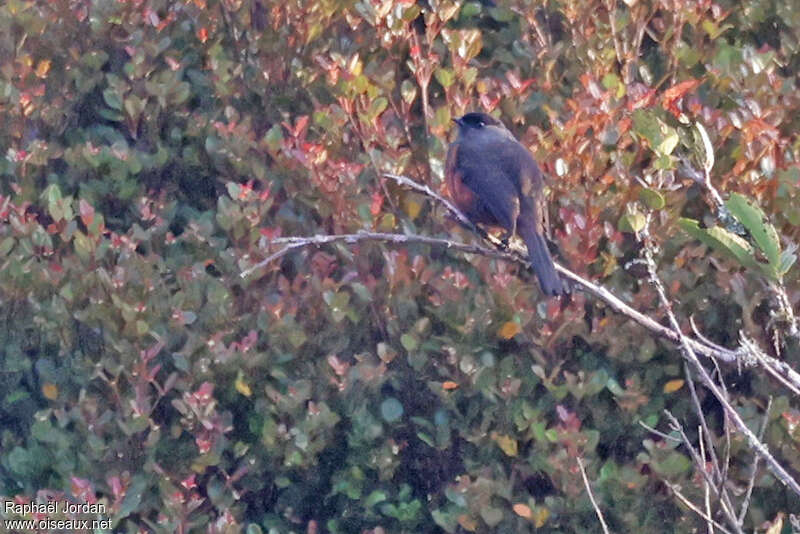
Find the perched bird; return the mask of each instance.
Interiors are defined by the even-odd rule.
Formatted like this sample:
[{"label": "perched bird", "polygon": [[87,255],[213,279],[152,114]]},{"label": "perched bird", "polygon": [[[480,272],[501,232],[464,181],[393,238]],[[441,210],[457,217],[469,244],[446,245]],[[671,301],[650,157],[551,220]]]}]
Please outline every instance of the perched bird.
[{"label": "perched bird", "polygon": [[458,137],[448,148],[445,171],[446,183],[453,201],[472,222],[500,226],[506,230],[506,239],[517,233],[526,244],[531,264],[544,293],[549,296],[559,296],[567,293],[567,288],[557,274],[544,236],[547,230],[547,208],[544,196],[542,174],[530,153],[500,121],[485,113],[473,112],[454,120],[458,126]]}]

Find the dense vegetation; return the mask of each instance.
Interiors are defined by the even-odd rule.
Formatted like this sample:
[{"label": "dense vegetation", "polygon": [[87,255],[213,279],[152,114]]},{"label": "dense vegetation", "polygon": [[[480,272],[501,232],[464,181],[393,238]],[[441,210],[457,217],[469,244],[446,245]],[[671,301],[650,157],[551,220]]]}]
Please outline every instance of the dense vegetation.
[{"label": "dense vegetation", "polygon": [[[475,2],[392,0],[121,0],[116,2],[6,0],[0,4],[0,462],[0,495],[22,501],[60,497],[105,504],[119,532],[429,533],[442,532],[600,532],[599,510],[612,532],[706,532],[707,524],[676,492],[731,531],[787,532],[800,497],[778,480],[726,413],[726,402],[794,478],[800,473],[800,407],[791,369],[798,367],[798,268],[792,266],[800,226],[800,12],[791,0],[506,0]],[[431,197],[382,176],[394,172],[443,193],[442,166],[453,117],[479,109],[499,116],[533,152],[550,178],[550,219],[559,262],[668,328],[668,308],[658,294],[660,280],[682,331],[732,349],[745,345],[789,366],[783,383],[754,358],[700,362],[724,391],[724,400],[711,393],[681,349],[591,294],[577,289],[569,302],[543,298],[524,264],[421,242],[395,243],[376,239],[283,249],[276,238],[371,231],[483,243]],[[576,458],[580,458],[597,507],[591,501]],[[725,507],[743,517],[737,528]]]}]

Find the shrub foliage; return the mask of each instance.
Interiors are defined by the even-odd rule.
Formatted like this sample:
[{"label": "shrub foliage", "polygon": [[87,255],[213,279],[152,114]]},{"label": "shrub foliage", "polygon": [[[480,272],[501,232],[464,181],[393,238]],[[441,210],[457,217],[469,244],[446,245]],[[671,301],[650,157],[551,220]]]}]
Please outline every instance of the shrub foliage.
[{"label": "shrub foliage", "polygon": [[[800,12],[786,1],[520,0],[452,3],[446,0],[211,0],[98,2],[7,0],[0,9],[0,299],[0,495],[25,500],[54,494],[107,505],[120,532],[599,532],[597,519],[575,459],[582,457],[599,507],[615,532],[689,532],[706,525],[669,490],[677,486],[693,502],[704,503],[703,475],[686,447],[645,428],[671,432],[664,410],[674,413],[696,445],[702,438],[680,351],[591,296],[577,292],[568,304],[543,299],[526,269],[501,260],[418,243],[363,241],[293,249],[243,279],[241,272],[279,249],[268,245],[274,237],[373,231],[418,234],[468,241],[475,235],[455,224],[434,201],[384,178],[384,172],[400,173],[443,193],[442,168],[452,118],[473,109],[495,112],[533,152],[550,178],[551,225],[562,263],[666,325],[665,311],[639,260],[644,223],[658,248],[657,269],[686,333],[691,316],[706,338],[734,348],[742,334],[791,366],[798,363],[790,309],[800,298],[792,245],[800,240]],[[715,377],[728,385],[729,401],[754,432],[766,421],[763,440],[790,473],[800,472],[797,398],[761,370],[722,364]],[[718,401],[699,385],[696,390],[714,445],[727,459],[726,486],[737,488],[737,511],[751,477],[755,485],[743,526],[748,532],[795,509],[798,497],[773,477],[732,427]],[[704,181],[706,173],[726,203],[718,210]],[[776,305],[777,287],[784,287],[789,308]]]}]

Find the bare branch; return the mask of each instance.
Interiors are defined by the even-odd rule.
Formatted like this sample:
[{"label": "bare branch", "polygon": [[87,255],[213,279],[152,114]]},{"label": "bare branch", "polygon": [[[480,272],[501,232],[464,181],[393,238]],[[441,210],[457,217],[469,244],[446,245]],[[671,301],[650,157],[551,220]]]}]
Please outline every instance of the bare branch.
[{"label": "bare branch", "polygon": [[[710,519],[711,515],[710,485],[707,480],[704,480],[704,501],[706,514]],[[707,459],[704,443],[702,425],[697,428],[699,438],[698,440],[700,448],[700,454],[705,464],[707,462],[706,457]],[[712,522],[707,521],[708,534],[714,534],[714,527]]]},{"label": "bare branch", "polygon": [[[494,249],[443,239],[411,234],[380,233],[364,231],[348,234],[282,237],[270,240],[269,244],[283,245],[283,247],[257,263],[243,270],[240,276],[245,278],[293,250],[313,245],[317,246],[339,241],[350,243],[373,240],[395,243],[421,243],[453,249],[464,252],[498,258],[518,263],[528,268],[530,267],[527,257],[518,252],[505,249],[497,250],[505,246],[472,224],[467,217],[448,200],[425,185],[420,184],[406,177],[392,174],[383,175],[435,199],[446,207],[459,222],[472,229],[499,248]],[[576,284],[584,291],[604,302],[613,310],[626,316],[658,336],[676,343],[681,343],[681,337],[674,331],[628,305],[604,287],[597,285],[564,267],[556,262],[555,269]],[[686,338],[685,342],[697,353],[731,363],[737,360],[738,352]]]},{"label": "bare branch", "polygon": [[[760,458],[757,454],[754,459],[751,476],[750,476],[747,489],[745,495],[740,511],[739,519],[739,523],[743,525],[744,518],[749,507],[751,497],[754,486],[756,476],[758,472]],[[759,439],[763,439],[764,433],[769,420],[769,416],[772,403],[772,397],[770,397],[764,414],[764,418],[759,433]]]},{"label": "bare branch", "polygon": [[[704,477],[705,487],[713,489],[716,497],[720,499],[720,503],[724,514],[730,525],[739,534],[743,534],[734,512],[730,503],[723,498],[719,489],[706,469],[705,464],[704,455],[695,448],[686,434],[682,426],[674,415],[667,410],[663,410],[669,420],[673,430],[679,433],[685,446],[688,450],[693,459],[696,467]],[[701,450],[704,450],[702,439],[702,435],[699,436]]]},{"label": "bare branch", "polygon": [[656,266],[653,256],[653,247],[649,235],[644,235],[644,253],[647,264],[651,282],[655,287],[659,296],[662,306],[666,312],[673,330],[679,337],[684,356],[696,369],[702,382],[718,400],[738,430],[747,438],[749,446],[764,458],[769,468],[776,477],[800,497],[800,485],[791,475],[771,454],[767,448],[747,426],[738,413],[728,401],[724,393],[716,384],[702,365],[690,343],[690,339],[684,335],[675,316],[663,285],[656,273]]},{"label": "bare branch", "polygon": [[412,234],[397,234],[361,231],[353,234],[329,234],[309,236],[303,236],[281,237],[270,240],[270,244],[283,245],[281,249],[243,271],[240,276],[244,278],[295,249],[313,245],[317,246],[341,241],[350,244],[365,241],[374,240],[395,243],[421,243],[453,249],[468,253],[489,256],[514,261],[518,259],[514,254],[471,244],[462,243],[440,238],[436,238]]},{"label": "bare branch", "polygon": [[[556,270],[563,275],[579,285],[584,290],[604,302],[615,311],[628,317],[661,337],[676,343],[680,342],[680,338],[676,333],[649,317],[634,309],[603,287],[595,284],[555,262]],[[389,174],[385,174],[386,177],[396,180],[400,184],[410,187],[433,198],[445,206],[459,222],[470,228],[476,229],[474,224],[452,203],[425,185],[420,184],[404,176]],[[707,357],[713,357],[729,363],[736,361],[736,352],[716,346],[712,346],[690,339],[688,341],[695,351]],[[513,260],[524,265],[529,266],[527,258],[520,254],[516,254]],[[487,237],[485,233],[477,229],[483,237]],[[506,256],[502,257],[510,259]]]},{"label": "bare branch", "polygon": [[384,176],[394,180],[400,184],[418,191],[436,200],[443,205],[464,225],[470,228],[475,228],[475,225],[450,201],[436,192],[427,185],[420,184],[404,176],[389,173],[385,173]]},{"label": "bare branch", "polygon": [[746,360],[753,360],[759,364],[770,374],[796,395],[800,397],[800,374],[789,365],[766,354],[759,348],[756,342],[752,340],[742,333],[740,333],[740,352]]},{"label": "bare branch", "polygon": [[657,435],[663,439],[676,443],[682,443],[681,439],[675,437],[657,430],[657,429],[649,426],[640,420],[639,422],[640,426],[644,427],[645,429],[654,434]]},{"label": "bare branch", "polygon": [[711,171],[715,163],[715,156],[710,139],[706,130],[700,122],[696,122],[695,127],[699,134],[702,140],[705,153],[705,160],[703,161],[704,173],[702,184],[709,192],[718,210],[720,210],[725,206],[721,196],[711,181]]},{"label": "bare branch", "polygon": [[583,463],[582,458],[578,455],[577,461],[587,493],[600,522],[604,533],[607,534],[611,534],[605,521],[602,512],[598,506],[591,489],[590,485]]},{"label": "bare branch", "polygon": [[682,503],[701,517],[715,526],[725,534],[733,534],[726,529],[719,523],[714,520],[697,507],[680,492],[677,485],[672,484],[662,479],[662,480],[678,498]]}]

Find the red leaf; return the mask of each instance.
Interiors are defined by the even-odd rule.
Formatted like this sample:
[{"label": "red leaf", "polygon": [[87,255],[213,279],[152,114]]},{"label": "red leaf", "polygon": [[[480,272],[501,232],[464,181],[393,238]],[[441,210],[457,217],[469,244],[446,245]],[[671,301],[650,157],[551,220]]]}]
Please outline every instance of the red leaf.
[{"label": "red leaf", "polygon": [[79,211],[81,219],[85,226],[90,227],[94,219],[94,210],[93,206],[83,199],[79,200]]},{"label": "red leaf", "polygon": [[280,236],[281,234],[281,227],[268,227],[266,228],[261,228],[259,231],[260,234],[270,240]]},{"label": "red leaf", "polygon": [[305,130],[308,124],[309,116],[303,115],[298,118],[295,125],[293,132],[293,137],[301,137],[301,135]]},{"label": "red leaf", "polygon": [[642,94],[641,97],[635,100],[629,101],[628,106],[628,111],[633,111],[641,108],[648,107],[652,104],[655,96],[655,90],[649,89]]},{"label": "red leaf", "polygon": [[691,79],[677,84],[665,90],[663,94],[663,100],[665,103],[669,101],[674,101],[682,98],[685,94],[699,86],[703,80]]},{"label": "red leaf", "polygon": [[679,116],[681,113],[676,104],[676,102],[689,92],[692,91],[702,83],[702,80],[691,79],[675,85],[669,88],[663,93],[662,102],[662,107],[667,110],[675,116]]},{"label": "red leaf", "polygon": [[204,382],[193,395],[198,402],[204,404],[211,400],[213,394],[214,388],[214,384],[209,382]]},{"label": "red leaf", "polygon": [[377,216],[380,212],[383,204],[383,197],[380,192],[376,192],[372,194],[372,200],[371,204],[370,211],[373,216]]}]

